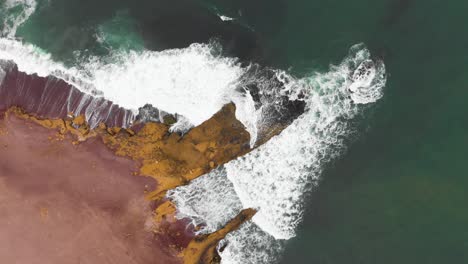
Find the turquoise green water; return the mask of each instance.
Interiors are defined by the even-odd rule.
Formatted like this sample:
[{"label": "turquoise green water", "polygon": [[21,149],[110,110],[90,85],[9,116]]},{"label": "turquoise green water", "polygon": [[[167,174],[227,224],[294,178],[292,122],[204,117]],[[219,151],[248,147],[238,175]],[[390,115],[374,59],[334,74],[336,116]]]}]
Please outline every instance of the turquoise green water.
[{"label": "turquoise green water", "polygon": [[[331,166],[310,199],[305,221],[296,238],[289,242],[283,263],[370,264],[381,263],[468,263],[468,212],[466,208],[468,201],[468,169],[465,161],[468,147],[468,74],[468,15],[468,2],[459,0],[449,1],[423,0],[342,1],[292,0],[284,1],[270,0],[249,1],[245,0],[196,2],[186,1],[171,5],[156,1],[145,7],[146,2],[103,1],[98,4],[90,1],[68,1],[51,1],[49,8],[40,9],[19,31],[19,35],[47,50],[63,60],[72,60],[74,50],[84,50],[92,54],[104,54],[109,51],[105,47],[121,49],[163,48],[183,45],[194,33],[177,24],[164,33],[148,30],[156,25],[150,18],[155,14],[162,14],[170,10],[181,11],[185,17],[172,16],[185,23],[192,9],[197,20],[214,28],[218,26],[210,14],[214,8],[225,15],[239,18],[239,28],[250,28],[255,32],[257,47],[242,47],[241,52],[260,55],[270,65],[292,70],[298,74],[326,69],[330,62],[339,62],[352,44],[365,42],[374,54],[383,58],[389,75],[384,99],[377,104],[365,122],[366,131],[341,159]],[[105,28],[104,46],[96,42],[95,28]],[[202,27],[200,35],[213,32]]]}]

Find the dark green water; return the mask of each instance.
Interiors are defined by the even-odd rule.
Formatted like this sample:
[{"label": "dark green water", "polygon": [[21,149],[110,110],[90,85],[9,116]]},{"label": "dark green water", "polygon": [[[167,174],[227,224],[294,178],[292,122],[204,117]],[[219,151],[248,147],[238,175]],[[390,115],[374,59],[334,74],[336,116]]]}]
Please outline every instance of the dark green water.
[{"label": "dark green water", "polygon": [[[194,41],[204,41],[214,35],[221,36],[230,53],[246,58],[258,60],[273,66],[291,70],[297,74],[326,69],[331,62],[339,62],[354,43],[365,42],[374,54],[384,59],[389,76],[384,98],[376,105],[366,121],[367,130],[342,159],[336,162],[323,176],[321,183],[310,199],[305,221],[296,238],[288,243],[283,263],[351,264],[418,263],[468,263],[468,191],[468,168],[465,160],[468,148],[468,2],[459,0],[447,1],[425,0],[338,1],[296,0],[280,1],[276,0],[188,1],[173,3],[158,1],[67,1],[51,1],[51,6],[39,11],[17,32],[28,41],[36,44],[64,60],[71,60],[73,50],[87,50],[93,54],[105,54],[107,49],[95,43],[93,28],[99,25],[110,32],[105,44],[110,48],[128,49],[182,47]],[[237,25],[222,27],[211,11],[214,7],[222,13],[234,17],[242,15]],[[125,25],[112,29],[115,21]],[[159,21],[152,19],[158,15],[162,17]]]},{"label": "dark green water", "polygon": [[297,239],[290,242],[284,263],[468,263],[468,232],[465,225],[468,221],[467,203],[468,171],[465,160],[468,147],[467,86],[468,55],[466,51],[468,45],[467,18],[468,3],[463,1],[379,1],[354,1],[348,5],[328,0],[326,4],[298,5],[290,10],[290,21],[287,27],[294,28],[304,24],[302,38],[296,30],[281,34],[281,39],[295,39],[284,44],[292,51],[286,53],[287,61],[293,64],[315,59],[321,65],[331,60],[351,43],[361,40],[368,44],[374,52],[384,57],[389,75],[385,97],[379,104],[368,122],[370,129],[337,165],[323,176],[323,181],[311,200],[305,223]]}]

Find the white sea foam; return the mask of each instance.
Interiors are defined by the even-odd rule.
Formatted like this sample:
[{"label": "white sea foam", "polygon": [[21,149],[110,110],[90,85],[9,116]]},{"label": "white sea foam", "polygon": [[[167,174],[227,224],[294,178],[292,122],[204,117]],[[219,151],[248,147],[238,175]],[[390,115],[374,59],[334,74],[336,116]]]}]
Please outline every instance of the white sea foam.
[{"label": "white sea foam", "polygon": [[272,264],[276,263],[280,260],[280,256],[284,248],[284,241],[276,239],[261,229],[253,222],[249,221],[244,224],[237,230],[228,234],[218,247],[218,251],[222,259],[221,264]]},{"label": "white sea foam", "polygon": [[[72,84],[82,91],[97,96],[102,96],[125,108],[133,110],[136,115],[138,108],[148,103],[169,113],[183,115],[171,130],[176,131],[184,130],[191,126],[196,126],[208,119],[214,114],[225,104],[235,100],[239,109],[236,113],[238,119],[245,124],[252,136],[253,142],[256,137],[256,131],[250,114],[245,112],[252,103],[248,101],[249,97],[239,95],[234,91],[238,81],[245,70],[239,66],[237,60],[220,56],[215,44],[194,44],[184,49],[176,49],[159,52],[146,51],[138,52],[115,52],[107,58],[91,58],[82,64],[72,68],[67,68],[63,64],[53,61],[50,54],[33,45],[20,42],[12,39],[0,38],[0,59],[14,61],[18,66],[19,70],[44,77],[51,75],[58,77]],[[37,3],[33,0],[6,0],[2,7],[6,9],[5,13],[14,8],[21,8],[21,12],[7,16],[4,21],[3,36],[14,37],[17,29],[35,10]]]},{"label": "white sea foam", "polygon": [[53,75],[70,83],[82,91],[95,96],[102,96],[125,108],[133,110],[136,115],[138,108],[148,103],[169,113],[182,115],[185,119],[181,119],[172,130],[177,131],[198,125],[208,119],[220,109],[223,105],[232,101],[236,103],[237,108],[236,116],[246,127],[251,136],[253,145],[257,136],[255,115],[251,111],[253,104],[252,98],[247,94],[240,94],[236,89],[246,69],[241,67],[235,58],[220,57],[215,44],[194,44],[184,49],[176,49],[159,52],[146,51],[138,52],[116,52],[106,58],[92,58],[72,68],[68,68],[59,62],[55,62],[49,54],[31,44],[25,44],[15,40],[0,38],[0,59],[14,61],[20,70],[30,74],[36,74],[43,77]]},{"label": "white sea foam", "polygon": [[259,120],[261,112],[255,108],[255,103],[253,99],[251,94],[246,91],[243,93],[232,91],[230,94],[230,98],[232,102],[236,105],[236,118],[243,123],[250,135],[250,146],[253,147],[257,141],[258,129]]},{"label": "white sea foam", "polygon": [[35,0],[6,0],[0,7],[2,9],[1,12],[3,15],[3,27],[1,31],[1,36],[10,38],[14,37],[19,26],[25,22],[34,12],[36,9],[37,4]]},{"label": "white sea foam", "polygon": [[[237,195],[231,182],[227,178],[226,171],[222,166],[192,181],[186,186],[182,186],[167,192],[167,198],[171,199],[177,206],[177,212],[176,217],[179,219],[187,218],[191,220],[191,225],[201,227],[196,234],[204,234],[213,232],[221,228],[242,211],[242,204]],[[249,221],[238,230],[228,234],[225,240],[221,241],[218,248],[221,252],[223,264],[242,264],[274,263],[283,247],[283,241],[275,240],[274,237],[264,232],[254,223]]]},{"label": "white sea foam", "polygon": [[[203,223],[210,227],[207,231],[213,231],[227,222],[239,208],[255,208],[259,211],[252,220],[238,230],[229,234],[220,246],[219,250],[224,264],[251,263],[274,263],[277,255],[281,250],[284,240],[295,236],[296,227],[301,223],[304,210],[304,195],[316,185],[324,166],[345,149],[345,139],[351,130],[353,118],[360,113],[363,104],[374,102],[381,98],[386,79],[384,64],[379,61],[372,61],[368,50],[362,44],[351,47],[349,56],[336,66],[331,66],[327,73],[315,73],[306,78],[296,79],[284,72],[277,72],[276,78],[283,82],[283,88],[276,94],[281,96],[287,94],[293,99],[300,99],[303,94],[307,110],[279,135],[245,156],[225,164],[225,170],[212,172],[186,186],[171,193],[171,198],[176,202],[180,217],[191,217],[195,224]],[[232,184],[225,184],[226,175]],[[235,207],[234,211],[228,210]]]},{"label": "white sea foam", "polygon": [[153,52],[149,51],[141,52],[118,53],[112,57],[112,63],[102,63],[94,61],[84,65],[84,69],[88,72],[96,89],[103,92],[105,97],[129,109],[137,109],[148,102],[169,113],[177,113],[186,117],[195,126],[208,119],[224,105],[229,102],[228,92],[234,90],[236,82],[242,74],[243,70],[234,59],[224,58],[213,54],[213,50],[211,46],[203,44],[193,44],[187,48],[183,49],[166,50],[161,52]]},{"label": "white sea foam", "polygon": [[146,51],[136,52],[128,52],[122,51],[114,52],[107,58],[90,58],[86,61],[71,68],[53,60],[51,55],[36,46],[11,39],[15,36],[16,29],[35,11],[36,3],[32,0],[7,0],[4,4],[4,8],[9,9],[19,5],[22,10],[19,14],[8,16],[4,22],[3,35],[9,38],[0,38],[0,60],[10,60],[17,64],[20,71],[44,77],[52,75],[62,79],[73,85],[82,91],[96,97],[104,97],[125,108],[133,110],[135,117],[139,108],[148,103],[166,112],[182,116],[170,130],[182,132],[207,120],[225,104],[233,101],[236,105],[236,118],[242,122],[251,136],[251,147],[256,143],[261,111],[255,110],[255,104],[249,93],[241,92],[236,88],[242,86],[242,77],[247,69],[240,67],[237,59],[221,57],[217,44],[194,44],[184,49],[176,49],[159,52]]},{"label": "white sea foam", "polygon": [[372,83],[375,82],[384,82],[386,79],[376,75],[386,72],[383,68],[383,64],[376,64],[371,60],[364,60],[358,67],[354,72],[352,76],[353,83],[350,85],[351,97],[355,103],[360,104],[364,104],[371,103],[379,99],[383,96],[383,92],[380,87],[384,85],[384,83]]},{"label": "white sea foam", "polygon": [[0,59],[11,60],[15,62],[20,70],[30,74],[36,73],[40,76],[54,75],[64,79],[85,91],[96,90],[102,93],[104,97],[125,108],[135,110],[148,103],[173,114],[178,113],[188,118],[193,125],[198,125],[208,119],[224,105],[229,102],[228,92],[234,90],[236,82],[243,72],[242,68],[238,66],[236,60],[213,55],[213,50],[210,45],[200,44],[194,44],[185,49],[177,49],[158,52],[145,51],[141,52],[117,53],[106,59],[111,62],[110,64],[94,58],[74,68],[68,68],[52,60],[50,54],[42,52],[37,47],[12,40],[0,39]]},{"label": "white sea foam", "polygon": [[227,178],[224,168],[220,167],[207,174],[192,181],[189,185],[176,188],[167,192],[167,197],[177,204],[177,213],[176,217],[180,219],[185,218],[191,219],[192,226],[202,226],[202,228],[197,232],[201,234],[214,232],[219,229],[238,214],[242,209],[242,205],[236,193],[232,184]]},{"label": "white sea foam", "polygon": [[218,17],[223,21],[230,21],[234,20],[234,18],[218,14]]},{"label": "white sea foam", "polygon": [[[362,68],[363,63],[368,64],[370,57],[369,51],[362,45],[358,45],[351,48],[349,56],[338,66],[332,66],[329,72],[322,74],[315,74],[291,85],[305,93],[307,106],[304,114],[297,119],[279,135],[245,156],[226,164],[228,178],[233,182],[236,191],[245,208],[255,208],[260,209],[252,220],[262,229],[278,239],[289,239],[295,235],[295,230],[302,219],[303,209],[302,197],[315,185],[325,165],[345,148],[344,141],[349,131],[350,121],[359,113],[359,104],[364,100],[353,101],[356,97],[351,95],[356,92],[351,90],[357,80],[364,91],[381,91],[385,82],[385,73],[383,63],[379,62],[369,64],[374,72],[372,76],[367,75],[363,81],[354,70]],[[366,102],[373,102],[380,98],[380,92],[375,97],[365,94]],[[356,98],[361,99],[364,95],[360,95]]]},{"label": "white sea foam", "polygon": [[[43,77],[50,75],[61,75],[72,70],[66,68],[63,64],[55,62],[51,59],[51,55],[31,44],[24,44],[20,41],[4,38],[0,38],[0,59],[12,61],[17,65],[20,70],[28,74],[36,74]],[[78,72],[70,72],[73,74],[78,74]]]}]

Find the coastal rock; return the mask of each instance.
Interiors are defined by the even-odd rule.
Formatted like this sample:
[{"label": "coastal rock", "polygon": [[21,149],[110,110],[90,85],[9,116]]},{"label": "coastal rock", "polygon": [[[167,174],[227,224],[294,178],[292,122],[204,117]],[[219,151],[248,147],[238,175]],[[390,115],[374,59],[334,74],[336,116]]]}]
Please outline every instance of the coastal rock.
[{"label": "coastal rock", "polygon": [[[154,217],[150,228],[158,238],[159,243],[165,241],[170,243],[163,243],[168,251],[180,252],[183,256],[186,248],[189,244],[200,239],[192,233],[183,231],[188,223],[175,218],[175,208],[171,203],[161,201],[167,190],[183,185],[213,169],[216,164],[222,164],[249,151],[249,135],[244,129],[241,123],[235,119],[235,108],[234,104],[228,104],[209,120],[198,127],[191,130],[183,137],[176,133],[170,133],[168,124],[148,122],[137,132],[127,129],[115,127],[111,128],[102,123],[93,130],[85,121],[84,116],[72,117],[70,116],[64,119],[46,119],[30,114],[18,107],[12,107],[5,112],[4,118],[14,118],[42,126],[55,132],[54,136],[49,136],[49,140],[70,141],[76,146],[85,145],[89,142],[101,142],[118,156],[134,160],[138,165],[137,171],[129,175],[133,175],[148,179],[148,177],[155,179],[156,185],[150,189],[146,189],[146,202],[155,201]],[[205,245],[210,248],[226,235],[227,229],[223,229],[215,236],[220,238]],[[237,220],[238,225],[249,219],[244,217],[241,221]],[[196,247],[205,252],[203,244]],[[34,136],[34,129],[30,134]],[[204,259],[208,258],[203,254]]]},{"label": "coastal rock", "polygon": [[[11,66],[6,72],[0,90],[0,123],[15,120],[15,126],[0,130],[0,137],[16,136],[15,129],[25,125],[30,128],[28,136],[33,137],[37,135],[41,146],[30,145],[31,150],[38,151],[48,147],[43,137],[45,127],[49,133],[47,137],[52,147],[54,142],[59,142],[67,148],[94,145],[111,152],[114,156],[131,161],[135,164],[132,172],[128,171],[123,174],[136,177],[132,181],[139,179],[152,180],[153,184],[146,184],[141,193],[141,203],[147,205],[140,215],[145,215],[145,229],[155,236],[154,242],[164,249],[162,254],[174,259],[164,263],[215,263],[220,261],[216,251],[216,244],[229,233],[251,218],[256,211],[249,209],[245,210],[223,228],[209,235],[195,236],[195,230],[200,227],[187,228],[188,221],[174,217],[177,209],[172,203],[163,198],[168,190],[184,185],[219,166],[252,150],[250,146],[250,135],[240,121],[235,117],[236,108],[233,103],[225,105],[218,113],[200,125],[189,130],[183,134],[171,132],[168,115],[151,106],[141,108],[139,117],[134,117],[131,111],[121,108],[111,102],[104,99],[85,94],[62,80],[52,77],[44,78],[19,72],[15,66]],[[39,171],[37,180],[39,185],[47,185],[49,173]],[[2,174],[8,177],[17,177],[24,176],[24,172],[11,174],[11,170],[0,167]],[[282,130],[282,126],[271,130],[261,142],[264,142]],[[59,165],[54,159],[44,162],[40,159],[34,162],[40,162],[46,167]],[[41,208],[40,213],[42,218],[46,218],[54,211],[47,208]],[[71,151],[68,155],[60,155],[61,159],[73,159],[74,155]],[[106,188],[101,195],[106,196],[111,194],[112,190]],[[93,168],[112,166],[95,163]],[[65,225],[58,221],[57,228],[69,228]],[[72,174],[79,178],[80,170],[75,170]],[[95,175],[94,181],[100,182],[100,175]],[[60,173],[68,174],[67,166]],[[7,139],[16,142],[22,138]],[[137,263],[149,263],[144,261]]]}]

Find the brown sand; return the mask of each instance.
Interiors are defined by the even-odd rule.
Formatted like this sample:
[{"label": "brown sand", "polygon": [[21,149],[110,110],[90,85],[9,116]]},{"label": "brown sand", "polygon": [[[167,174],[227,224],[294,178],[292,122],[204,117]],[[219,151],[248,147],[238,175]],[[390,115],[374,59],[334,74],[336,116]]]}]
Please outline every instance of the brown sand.
[{"label": "brown sand", "polygon": [[180,263],[181,261],[155,239],[152,231],[151,203],[144,199],[144,191],[154,189],[154,179],[131,175],[138,169],[136,162],[117,156],[98,139],[90,139],[79,145],[73,145],[67,137],[63,140],[55,137],[56,132],[42,127],[30,121],[19,119],[13,115],[9,115],[0,122],[0,263],[21,264],[99,264]]}]

